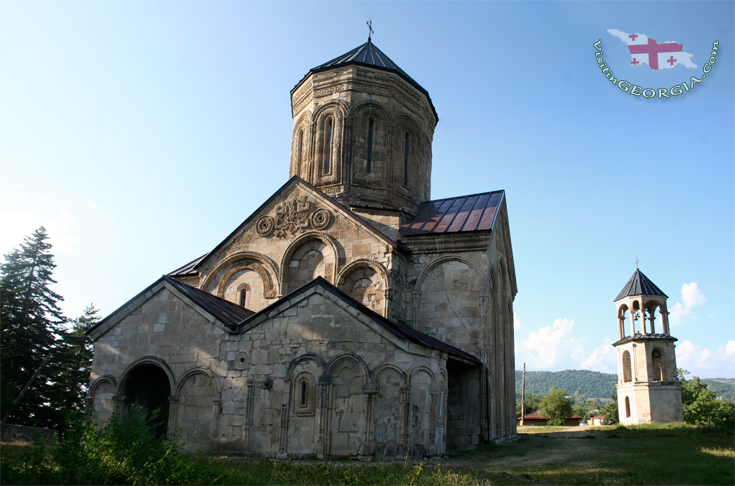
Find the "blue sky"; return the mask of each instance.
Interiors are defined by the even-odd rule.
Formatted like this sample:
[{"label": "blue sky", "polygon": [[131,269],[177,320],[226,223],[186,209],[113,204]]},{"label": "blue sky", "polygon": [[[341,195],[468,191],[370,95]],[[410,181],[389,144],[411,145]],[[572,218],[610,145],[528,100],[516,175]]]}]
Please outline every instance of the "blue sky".
[{"label": "blue sky", "polygon": [[[668,295],[679,366],[703,377],[735,377],[735,204],[734,2],[325,2],[63,2],[4,1],[0,7],[0,252],[4,254],[42,223],[50,232],[58,266],[55,275],[66,315],[77,316],[92,301],[106,315],[167,272],[209,251],[287,180],[292,126],[289,92],[308,70],[365,42],[368,18],[373,21],[375,44],[429,91],[440,118],[433,144],[433,199],[505,188],[519,290],[516,300],[516,364],[538,370],[583,368],[616,373],[612,342],[617,339],[614,299],[635,270],[635,264]],[[682,44],[698,68],[655,72],[646,67],[631,67],[626,45],[606,31],[610,28]],[[622,92],[603,76],[594,56],[597,39],[615,76],[645,88],[668,88],[701,75],[714,41],[719,40],[719,53],[708,77],[678,98],[646,99]]]}]

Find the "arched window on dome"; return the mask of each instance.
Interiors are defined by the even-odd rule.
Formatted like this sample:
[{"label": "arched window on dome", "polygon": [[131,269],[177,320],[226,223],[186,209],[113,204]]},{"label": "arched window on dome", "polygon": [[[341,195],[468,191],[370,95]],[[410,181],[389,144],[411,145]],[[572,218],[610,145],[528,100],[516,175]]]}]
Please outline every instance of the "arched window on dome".
[{"label": "arched window on dome", "polygon": [[375,119],[370,116],[368,125],[367,146],[366,169],[366,173],[371,173],[372,169],[373,141],[373,136]]},{"label": "arched window on dome", "polygon": [[325,140],[324,151],[325,149],[324,160],[324,174],[331,174],[331,157],[332,149],[333,127],[333,121],[332,117],[329,117],[326,122]]},{"label": "arched window on dome", "polygon": [[297,171],[301,171],[303,167],[303,147],[304,131],[302,128],[299,132],[297,142],[298,146],[297,147]]},{"label": "arched window on dome", "polygon": [[408,187],[408,180],[409,158],[409,152],[410,138],[409,133],[407,130],[404,135],[403,158],[403,185]]}]

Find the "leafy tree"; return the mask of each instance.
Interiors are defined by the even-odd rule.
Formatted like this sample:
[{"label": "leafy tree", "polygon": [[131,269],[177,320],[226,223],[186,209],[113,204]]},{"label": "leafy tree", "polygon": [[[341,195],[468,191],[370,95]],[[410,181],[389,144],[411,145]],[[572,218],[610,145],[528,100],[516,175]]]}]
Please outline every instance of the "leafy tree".
[{"label": "leafy tree", "polygon": [[[53,357],[63,344],[59,338],[64,318],[57,304],[64,299],[49,288],[55,282],[52,277],[55,266],[46,230],[41,226],[17,248],[5,255],[5,263],[0,266],[0,352],[2,356],[2,367],[0,378],[2,389],[0,408],[3,418],[10,411],[8,421],[18,424],[57,427],[62,423],[58,410],[52,408],[55,380],[60,369]],[[37,371],[37,375],[21,400],[12,411],[8,410]],[[41,366],[47,356],[47,366]]]},{"label": "leafy tree", "polygon": [[732,429],[735,424],[735,403],[725,400],[717,400],[715,392],[708,390],[706,384],[702,383],[699,377],[694,376],[690,381],[684,377],[690,373],[686,370],[678,369],[678,374],[681,384],[683,413],[685,422],[696,425],[723,426]]},{"label": "leafy tree", "polygon": [[613,398],[611,402],[601,407],[600,411],[600,415],[604,416],[603,424],[608,425],[619,424],[619,414],[618,403],[616,394],[612,394],[611,398]]},{"label": "leafy tree", "polygon": [[525,415],[539,409],[542,398],[541,396],[530,394],[525,395],[525,413],[522,413],[521,408],[521,402],[520,397],[517,398],[516,403],[516,414],[518,418],[522,415],[520,414]]},{"label": "leafy tree", "polygon": [[540,406],[540,414],[548,418],[547,424],[552,425],[565,425],[565,418],[573,414],[573,399],[567,397],[566,390],[554,386],[542,400]]}]

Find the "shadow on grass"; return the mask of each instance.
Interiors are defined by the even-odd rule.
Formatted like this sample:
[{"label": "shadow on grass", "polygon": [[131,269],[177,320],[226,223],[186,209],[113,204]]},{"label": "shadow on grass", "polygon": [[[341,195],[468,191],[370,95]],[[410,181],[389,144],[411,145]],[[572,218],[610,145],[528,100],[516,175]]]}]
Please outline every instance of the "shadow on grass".
[{"label": "shadow on grass", "polygon": [[[466,460],[484,464],[485,474],[508,473],[516,478],[525,474],[535,481],[572,484],[735,484],[733,441],[735,437],[734,432],[725,428],[700,427],[683,424],[652,424],[631,427],[615,426],[588,428],[546,427],[534,427],[531,433],[525,433],[528,428],[519,429],[520,437],[517,443],[505,445],[485,445],[472,452],[455,457],[457,461]],[[502,477],[492,482],[500,484],[514,484],[516,479],[504,481]]]}]

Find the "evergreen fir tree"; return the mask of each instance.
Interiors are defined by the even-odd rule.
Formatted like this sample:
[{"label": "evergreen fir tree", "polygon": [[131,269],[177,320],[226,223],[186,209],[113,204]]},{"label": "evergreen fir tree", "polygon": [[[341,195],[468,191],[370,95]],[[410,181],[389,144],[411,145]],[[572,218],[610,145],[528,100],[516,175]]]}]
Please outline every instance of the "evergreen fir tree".
[{"label": "evergreen fir tree", "polygon": [[47,356],[51,356],[47,364],[40,372],[6,421],[14,424],[54,427],[61,425],[59,410],[55,408],[54,389],[60,367],[54,360],[55,354],[64,346],[59,337],[64,318],[57,304],[64,299],[49,288],[56,282],[52,277],[55,266],[46,230],[42,225],[17,248],[5,255],[5,263],[0,266],[0,353],[1,358],[0,383],[2,390],[1,412],[3,416]]},{"label": "evergreen fir tree", "polygon": [[87,391],[93,357],[93,342],[86,332],[100,321],[99,310],[92,304],[85,309],[83,315],[71,321],[72,325],[71,329],[63,333],[63,348],[59,353],[57,361],[61,368],[58,380],[58,403],[61,410],[66,413],[84,410],[85,405],[84,401]]}]

